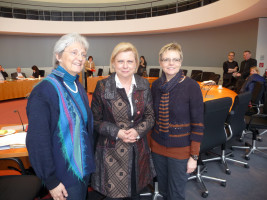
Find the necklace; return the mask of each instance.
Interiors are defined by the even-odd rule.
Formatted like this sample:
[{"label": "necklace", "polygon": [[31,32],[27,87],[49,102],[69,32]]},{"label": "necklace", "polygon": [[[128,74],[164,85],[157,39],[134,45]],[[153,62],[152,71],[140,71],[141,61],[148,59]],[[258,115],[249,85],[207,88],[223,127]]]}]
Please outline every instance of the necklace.
[{"label": "necklace", "polygon": [[76,93],[78,92],[78,89],[76,83],[74,81],[75,89],[76,87],[75,91],[70,88],[65,82],[64,80],[63,82],[65,85],[71,92]]}]

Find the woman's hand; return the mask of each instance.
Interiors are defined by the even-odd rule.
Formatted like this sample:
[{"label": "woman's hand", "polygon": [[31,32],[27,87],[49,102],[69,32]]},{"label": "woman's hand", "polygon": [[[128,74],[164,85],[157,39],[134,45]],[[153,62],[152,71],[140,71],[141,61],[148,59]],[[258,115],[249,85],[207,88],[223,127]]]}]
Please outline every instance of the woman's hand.
[{"label": "woman's hand", "polygon": [[129,143],[133,143],[137,141],[137,138],[138,134],[136,130],[132,128],[128,130],[119,130],[118,134],[118,138],[122,139],[124,141],[122,142]]},{"label": "woman's hand", "polygon": [[187,163],[187,173],[189,174],[193,172],[194,172],[195,168],[196,170],[197,165],[197,161],[195,160],[191,157],[190,157]]},{"label": "woman's hand", "polygon": [[133,143],[137,141],[137,138],[139,135],[135,129],[132,128],[124,132],[127,134],[128,141],[129,143]]},{"label": "woman's hand", "polygon": [[58,186],[51,190],[49,190],[50,193],[54,200],[66,200],[68,196],[68,194],[66,190],[64,185],[61,182]]}]

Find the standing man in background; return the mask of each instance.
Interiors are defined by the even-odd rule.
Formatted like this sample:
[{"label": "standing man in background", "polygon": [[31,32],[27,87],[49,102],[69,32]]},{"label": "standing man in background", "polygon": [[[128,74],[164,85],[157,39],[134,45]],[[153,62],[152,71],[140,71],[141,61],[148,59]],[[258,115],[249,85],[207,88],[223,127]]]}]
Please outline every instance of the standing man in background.
[{"label": "standing man in background", "polygon": [[238,79],[236,85],[236,86],[235,90],[238,94],[240,90],[246,79],[250,74],[250,68],[254,66],[257,66],[257,60],[252,58],[251,57],[251,51],[247,50],[246,49],[243,53],[243,57],[244,59],[241,63],[240,67],[240,71],[234,75],[239,78]]}]

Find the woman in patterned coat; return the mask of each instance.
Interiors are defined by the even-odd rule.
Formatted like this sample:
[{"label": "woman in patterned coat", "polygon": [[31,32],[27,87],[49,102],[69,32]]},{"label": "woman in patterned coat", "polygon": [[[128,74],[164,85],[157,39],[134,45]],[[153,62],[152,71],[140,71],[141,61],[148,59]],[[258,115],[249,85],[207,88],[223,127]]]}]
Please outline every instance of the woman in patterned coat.
[{"label": "woman in patterned coat", "polygon": [[154,115],[152,105],[152,99],[148,81],[135,74],[138,64],[138,53],[135,47],[129,43],[120,43],[113,50],[110,61],[110,70],[114,72],[109,77],[98,82],[92,100],[92,108],[94,119],[94,128],[98,135],[95,158],[96,164],[96,172],[93,176],[92,185],[94,189],[107,196],[106,199],[122,199],[128,197],[135,199],[140,199],[139,194],[141,190],[151,182],[155,174],[149,149],[146,136],[148,132],[154,126]]}]

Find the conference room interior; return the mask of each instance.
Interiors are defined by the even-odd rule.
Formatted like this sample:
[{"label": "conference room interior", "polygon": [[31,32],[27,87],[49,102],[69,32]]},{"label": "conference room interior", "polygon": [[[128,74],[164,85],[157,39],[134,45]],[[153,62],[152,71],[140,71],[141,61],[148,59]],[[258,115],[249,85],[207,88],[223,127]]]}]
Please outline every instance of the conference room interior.
[{"label": "conference room interior", "polygon": [[[86,77],[81,72],[79,81],[85,86],[84,78],[87,78],[87,92],[90,104],[95,86],[97,81],[109,76],[109,63],[110,55],[114,46],[120,42],[131,42],[136,46],[139,54],[145,56],[148,65],[147,70],[148,76],[151,69],[160,69],[159,76],[163,73],[159,65],[158,53],[161,47],[170,42],[176,42],[181,44],[184,55],[184,59],[181,68],[186,71],[189,78],[195,70],[217,74],[221,78],[212,85],[200,83],[204,102],[225,97],[231,97],[233,103],[237,94],[226,88],[221,89],[223,74],[223,62],[227,60],[228,52],[232,51],[236,52],[235,59],[239,65],[243,59],[243,50],[250,50],[253,58],[257,59],[261,76],[266,72],[267,42],[266,36],[267,32],[267,2],[263,0],[254,0],[248,1],[238,0],[234,3],[230,0],[190,0],[144,1],[136,0],[106,1],[100,4],[93,0],[89,1],[82,0],[75,3],[68,3],[64,0],[58,0],[53,2],[40,0],[36,1],[23,0],[23,1],[0,1],[0,64],[9,75],[6,80],[0,83],[0,128],[28,123],[26,112],[27,99],[33,87],[44,78],[53,71],[52,62],[53,46],[61,35],[72,32],[77,32],[85,36],[89,43],[89,48],[87,56],[93,56],[96,67],[93,77]],[[235,149],[233,159],[248,162],[249,169],[237,163],[227,162],[232,174],[226,174],[222,165],[217,162],[208,162],[206,175],[217,177],[226,180],[226,188],[217,183],[209,180],[204,181],[209,191],[208,199],[265,199],[267,195],[265,187],[267,178],[266,167],[267,155],[257,152],[250,155],[250,160],[244,159],[245,150]],[[20,158],[26,170],[31,167],[27,154],[27,150],[13,149],[8,150],[0,150],[0,174],[5,175],[9,166],[20,169],[15,162],[4,159],[12,156]],[[17,67],[20,67],[27,77],[31,76],[33,64],[45,72],[45,76],[34,80],[30,79],[17,81],[11,79],[11,73],[15,72]],[[187,184],[186,193],[186,199],[202,199],[202,189],[197,181],[190,180]],[[230,146],[242,146],[246,142],[251,143],[253,134],[247,134],[242,141],[231,139],[227,144],[227,152],[231,152]],[[88,199],[103,199],[104,197],[89,187]],[[267,134],[263,134],[258,142],[260,146],[267,146]],[[11,8],[11,16],[3,16],[4,8]],[[148,192],[153,194],[154,188],[150,186],[142,193]],[[147,77],[151,85],[158,77]],[[41,199],[49,199],[50,195],[42,194]],[[102,76],[97,76],[98,69],[103,70]],[[142,196],[142,199],[153,199],[152,196]],[[38,14],[29,12],[27,10],[39,10]],[[213,150],[220,154],[220,146]],[[17,14],[17,10],[22,10],[22,16]],[[53,18],[53,13],[61,12],[60,17],[57,13]],[[85,12],[94,13],[94,18],[90,15]],[[49,17],[43,14],[48,10]],[[204,155],[208,159],[211,155]],[[113,12],[111,8],[118,10]],[[78,12],[84,15],[74,14]],[[135,15],[131,14],[134,9]]]}]

